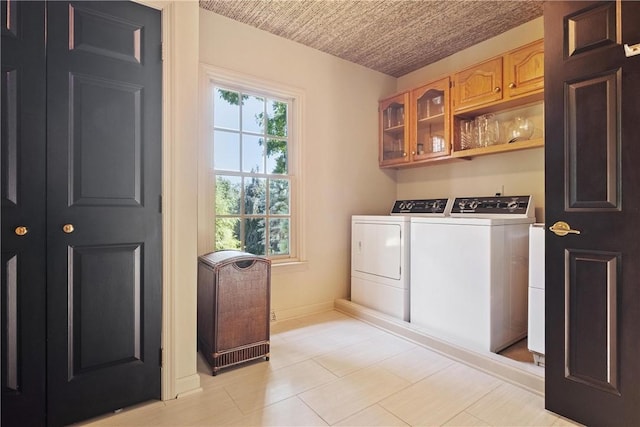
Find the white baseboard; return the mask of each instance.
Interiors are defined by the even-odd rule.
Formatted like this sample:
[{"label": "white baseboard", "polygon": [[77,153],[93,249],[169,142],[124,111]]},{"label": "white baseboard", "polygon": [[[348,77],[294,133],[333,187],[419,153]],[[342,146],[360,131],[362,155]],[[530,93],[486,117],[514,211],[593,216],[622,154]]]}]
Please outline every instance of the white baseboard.
[{"label": "white baseboard", "polygon": [[202,391],[200,384],[200,377],[197,373],[186,377],[178,378],[176,381],[176,398],[184,397],[184,396],[201,391]]},{"label": "white baseboard", "polygon": [[493,353],[481,353],[463,348],[428,335],[411,324],[376,311],[351,302],[345,299],[336,299],[333,306],[336,310],[366,322],[411,341],[422,346],[497,377],[508,382],[526,389],[544,397],[544,368],[531,364],[515,361]]},{"label": "white baseboard", "polygon": [[275,313],[276,317],[276,321],[286,320],[290,319],[309,315],[317,313],[326,311],[330,311],[334,309],[334,301],[328,301],[326,302],[304,306],[291,309],[280,310],[272,309]]}]

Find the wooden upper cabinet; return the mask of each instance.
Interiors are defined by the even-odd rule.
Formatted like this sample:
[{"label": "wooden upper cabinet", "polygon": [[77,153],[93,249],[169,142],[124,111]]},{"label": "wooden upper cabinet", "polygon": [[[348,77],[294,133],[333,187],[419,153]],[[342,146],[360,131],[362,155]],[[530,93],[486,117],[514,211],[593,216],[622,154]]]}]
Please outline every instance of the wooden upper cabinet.
[{"label": "wooden upper cabinet", "polygon": [[[394,167],[399,168],[432,164],[489,154],[533,148],[544,146],[544,40],[537,40],[446,77],[379,101],[379,167]],[[478,123],[492,131],[493,138],[481,138],[476,130]],[[517,123],[527,123],[528,134],[524,131],[518,134]]]},{"label": "wooden upper cabinet", "polygon": [[453,108],[455,112],[465,112],[503,103],[532,95],[538,94],[541,100],[544,87],[544,40],[539,40],[457,73],[453,77]]},{"label": "wooden upper cabinet", "polygon": [[453,79],[453,94],[454,111],[465,110],[481,105],[502,100],[503,96],[503,57],[498,57],[454,74]]},{"label": "wooden upper cabinet", "polygon": [[404,93],[379,101],[379,133],[380,137],[379,148],[379,163],[381,167],[400,165],[410,161],[408,146],[409,142],[409,91]]},{"label": "wooden upper cabinet", "polygon": [[540,91],[544,89],[544,46],[543,39],[516,50],[512,51],[505,56],[505,87],[506,95],[510,97],[514,97],[527,94],[531,92]]},{"label": "wooden upper cabinet", "polygon": [[416,162],[449,155],[451,151],[450,146],[450,139],[449,78],[445,78],[429,84],[412,90],[410,98],[410,139],[411,161]]}]

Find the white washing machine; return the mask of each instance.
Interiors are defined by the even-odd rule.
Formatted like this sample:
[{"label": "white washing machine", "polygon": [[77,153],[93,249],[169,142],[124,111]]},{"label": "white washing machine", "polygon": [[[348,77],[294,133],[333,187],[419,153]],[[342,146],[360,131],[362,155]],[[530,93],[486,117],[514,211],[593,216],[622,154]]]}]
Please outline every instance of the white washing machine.
[{"label": "white washing machine", "polygon": [[408,322],[410,313],[409,307],[410,295],[409,283],[410,271],[409,265],[410,257],[410,235],[411,215],[444,216],[450,207],[449,199],[423,199],[419,200],[396,200],[389,216],[352,216],[351,293],[351,301]]},{"label": "white washing machine", "polygon": [[545,362],[544,356],[545,352],[545,225],[536,223],[530,226],[529,247],[529,258],[528,321],[528,348],[533,354],[535,364],[543,366]]},{"label": "white washing machine", "polygon": [[447,218],[411,218],[411,294],[410,313],[411,323],[433,336],[464,347],[481,351],[497,352],[525,337],[527,332],[528,244],[530,224],[534,222],[534,206],[531,196],[456,198],[453,203],[451,216]]}]

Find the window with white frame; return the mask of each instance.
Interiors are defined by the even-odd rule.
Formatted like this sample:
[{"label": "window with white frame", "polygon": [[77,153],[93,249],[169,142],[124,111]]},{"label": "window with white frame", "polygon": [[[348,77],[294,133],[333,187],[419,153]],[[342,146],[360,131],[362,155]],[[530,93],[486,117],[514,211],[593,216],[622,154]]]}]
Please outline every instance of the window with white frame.
[{"label": "window with white frame", "polygon": [[210,129],[213,157],[211,175],[214,180],[215,204],[215,250],[238,249],[277,260],[296,258],[296,234],[294,205],[295,187],[293,170],[291,164],[293,99],[262,92],[242,89],[210,80],[212,119]]}]

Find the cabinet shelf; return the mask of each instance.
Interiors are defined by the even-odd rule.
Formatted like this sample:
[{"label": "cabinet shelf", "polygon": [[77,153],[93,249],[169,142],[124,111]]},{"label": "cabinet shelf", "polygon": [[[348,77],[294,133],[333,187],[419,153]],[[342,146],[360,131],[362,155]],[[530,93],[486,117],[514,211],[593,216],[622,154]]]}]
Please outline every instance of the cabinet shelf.
[{"label": "cabinet shelf", "polygon": [[418,119],[417,122],[419,126],[432,124],[435,123],[443,123],[444,113],[440,113],[440,114],[433,115]]},{"label": "cabinet shelf", "polygon": [[528,149],[542,147],[544,146],[544,139],[542,138],[533,139],[524,141],[518,141],[511,143],[506,143],[484,147],[475,148],[455,151],[452,153],[452,157],[457,158],[462,158],[475,157],[483,155],[493,154]]},{"label": "cabinet shelf", "polygon": [[383,129],[384,132],[390,134],[395,134],[404,132],[405,127],[404,124],[399,124],[401,125],[398,125],[386,128]]}]

